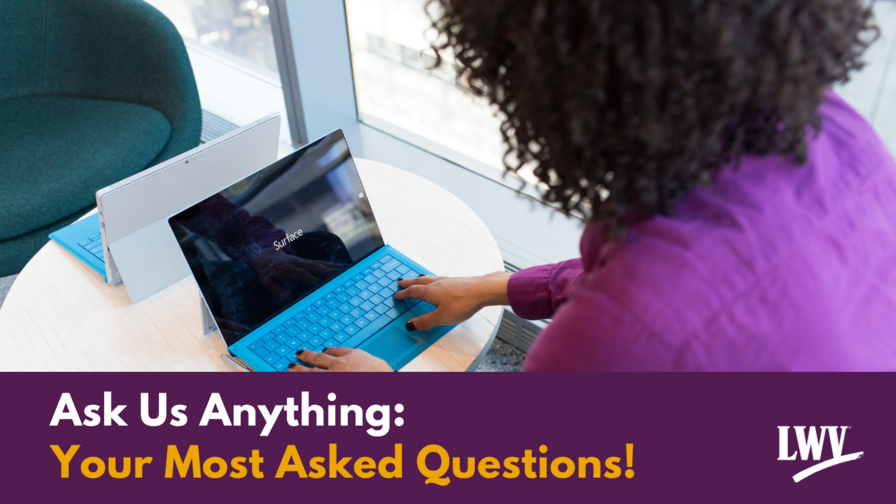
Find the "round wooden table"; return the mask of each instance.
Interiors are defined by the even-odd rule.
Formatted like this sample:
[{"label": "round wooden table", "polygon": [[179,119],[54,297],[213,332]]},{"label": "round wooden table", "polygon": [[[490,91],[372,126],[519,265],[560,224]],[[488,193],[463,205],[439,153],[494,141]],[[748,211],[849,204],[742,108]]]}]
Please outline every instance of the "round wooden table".
[{"label": "round wooden table", "polygon": [[[47,243],[29,262],[15,280],[0,310],[0,370],[195,371],[230,371],[238,369],[220,357],[227,349],[217,330],[203,337],[197,284],[189,276],[137,304],[131,303],[123,285],[107,286],[101,276],[52,241]],[[503,259],[489,230],[470,208],[452,194],[425,179],[379,162],[355,159],[385,242],[437,274],[449,276],[479,275],[503,269]],[[474,370],[491,345],[503,312],[501,307],[489,307],[457,327],[404,367],[401,371],[455,371]]]}]

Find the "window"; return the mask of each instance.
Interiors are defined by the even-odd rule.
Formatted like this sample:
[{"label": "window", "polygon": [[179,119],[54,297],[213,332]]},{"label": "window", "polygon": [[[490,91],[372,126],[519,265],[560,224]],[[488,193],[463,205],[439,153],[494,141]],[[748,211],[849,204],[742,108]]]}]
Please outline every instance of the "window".
[{"label": "window", "polygon": [[281,141],[290,141],[289,129],[271,26],[271,10],[266,0],[144,0],[168,17],[184,39],[196,78],[203,110],[218,116],[235,125],[243,125],[278,110],[281,114]]},{"label": "window", "polygon": [[[345,4],[359,118],[364,122],[492,178],[502,180],[504,148],[500,132],[500,121],[486,101],[474,97],[457,86],[450,54],[442,54],[448,61],[438,69],[430,70],[435,60],[427,36],[432,37],[429,18],[425,11],[426,0],[346,0]],[[519,185],[506,179],[515,188]]]}]

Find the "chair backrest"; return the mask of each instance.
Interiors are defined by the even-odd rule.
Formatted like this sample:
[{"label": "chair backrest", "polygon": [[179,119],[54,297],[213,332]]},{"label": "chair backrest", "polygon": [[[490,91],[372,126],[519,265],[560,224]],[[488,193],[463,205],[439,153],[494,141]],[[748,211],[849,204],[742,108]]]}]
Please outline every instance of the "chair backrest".
[{"label": "chair backrest", "polygon": [[198,145],[201,127],[201,112],[195,80],[183,40],[170,20],[153,7],[141,0],[0,0],[0,99],[28,95],[60,95],[133,103],[153,108],[165,115],[173,131],[169,143],[154,162],[162,161]]}]

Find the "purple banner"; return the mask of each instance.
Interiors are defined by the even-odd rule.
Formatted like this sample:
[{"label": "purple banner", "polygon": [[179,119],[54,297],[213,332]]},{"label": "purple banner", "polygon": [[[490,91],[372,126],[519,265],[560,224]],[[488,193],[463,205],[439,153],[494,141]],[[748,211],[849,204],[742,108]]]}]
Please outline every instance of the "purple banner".
[{"label": "purple banner", "polygon": [[[0,373],[1,478],[3,502],[158,502],[270,500],[439,502],[484,501],[556,502],[566,500],[728,502],[894,502],[896,469],[896,374],[392,374],[372,375],[73,373],[39,374]],[[160,393],[165,393],[165,415],[159,413]],[[146,408],[141,408],[141,393],[146,393]]]}]

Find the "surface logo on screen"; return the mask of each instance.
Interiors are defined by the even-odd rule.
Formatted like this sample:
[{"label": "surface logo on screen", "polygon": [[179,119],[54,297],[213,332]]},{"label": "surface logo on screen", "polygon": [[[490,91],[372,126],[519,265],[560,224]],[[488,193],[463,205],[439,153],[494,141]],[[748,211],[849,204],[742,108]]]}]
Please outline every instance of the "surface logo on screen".
[{"label": "surface logo on screen", "polygon": [[792,478],[796,483],[822,470],[842,463],[856,460],[864,456],[864,452],[857,452],[845,455],[842,454],[848,426],[825,426],[817,427],[796,426],[792,427],[798,450],[790,452],[789,445],[791,437],[790,432],[791,426],[778,426],[779,434],[779,461],[794,461],[798,459],[804,461],[811,459],[817,461],[821,459],[826,437],[830,445],[832,458],[818,463],[795,474]]},{"label": "surface logo on screen", "polygon": [[275,250],[279,250],[283,247],[288,243],[293,241],[297,239],[303,235],[303,231],[300,229],[293,233],[287,233],[285,238],[281,240],[272,242]]}]

